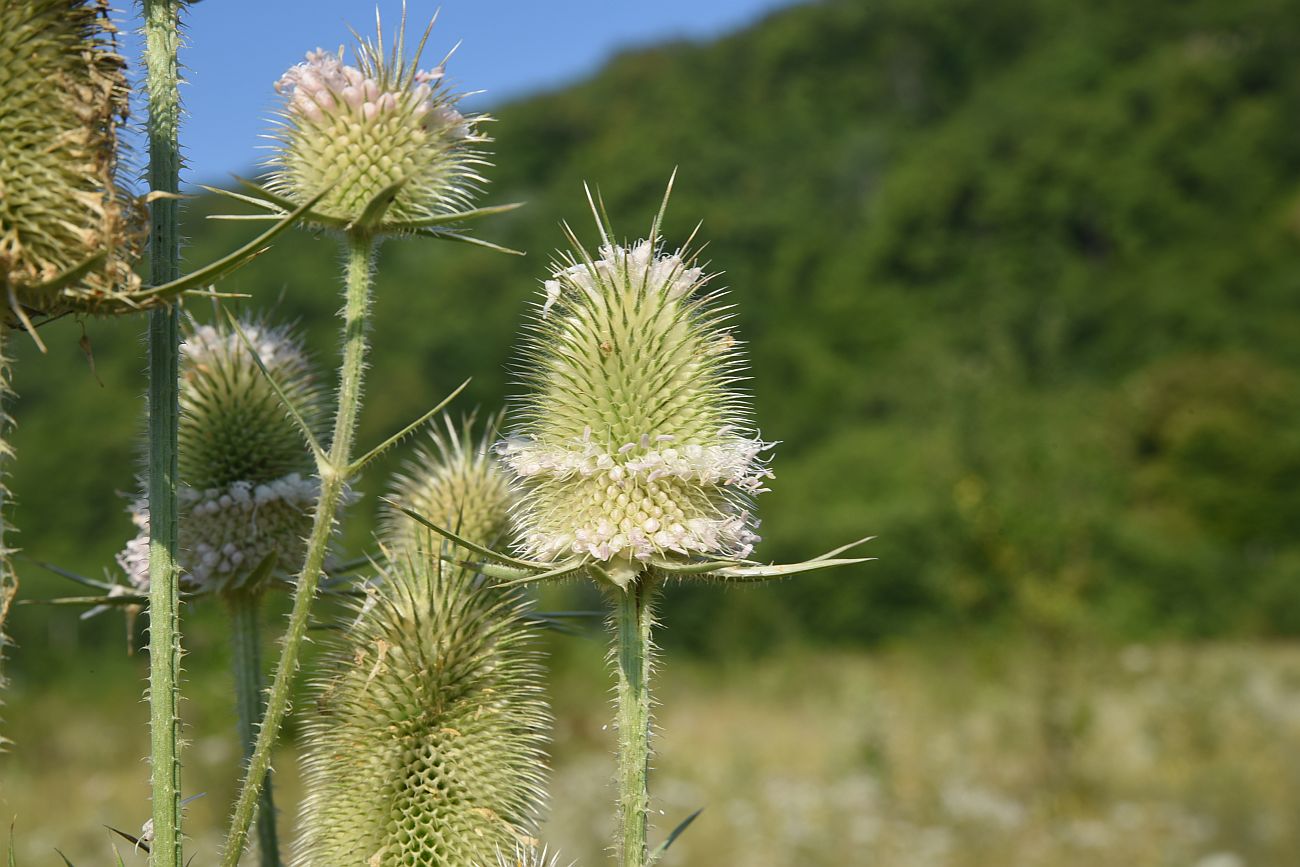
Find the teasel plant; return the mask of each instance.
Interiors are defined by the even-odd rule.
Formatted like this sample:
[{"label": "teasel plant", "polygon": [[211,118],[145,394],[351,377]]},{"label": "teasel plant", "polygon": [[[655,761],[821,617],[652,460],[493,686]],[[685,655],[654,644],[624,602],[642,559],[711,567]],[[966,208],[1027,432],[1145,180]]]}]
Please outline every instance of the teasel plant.
[{"label": "teasel plant", "polygon": [[[8,345],[14,332],[26,332],[44,352],[39,326],[64,317],[112,316],[148,312],[157,317],[174,317],[175,301],[184,294],[214,294],[208,287],[251,259],[307,210],[286,215],[249,244],[183,277],[179,273],[174,214],[177,184],[166,182],[179,164],[175,148],[150,171],[151,194],[141,197],[130,194],[123,178],[124,153],[118,137],[128,111],[128,84],[105,0],[11,0],[0,6],[0,112],[5,119],[5,134],[0,140],[0,351],[0,476],[13,455],[5,434],[11,420],[2,403],[13,397]],[[175,101],[165,98],[175,90],[175,34],[166,39],[168,8],[174,16],[178,3],[145,2],[148,21],[151,152],[162,155],[177,114]],[[0,628],[18,586],[4,532],[3,505],[8,493],[0,483]],[[164,673],[151,671],[151,697],[171,694],[171,685]],[[151,253],[151,279],[147,285],[136,273],[147,246]],[[159,714],[153,721],[175,730],[175,716]],[[172,802],[178,818],[180,798],[163,795],[154,804]],[[175,768],[173,750],[154,765]],[[155,629],[164,645],[169,639],[167,625]],[[168,621],[165,604],[156,609]],[[174,671],[178,657],[166,666]]]},{"label": "teasel plant", "polygon": [[753,583],[864,561],[839,556],[865,539],[797,564],[775,565],[750,559],[758,538],[754,502],[772,476],[766,456],[774,444],[763,440],[753,425],[750,397],[741,389],[745,359],[729,325],[730,309],[692,247],[694,234],[678,252],[666,251],[659,230],[673,182],[645,240],[618,244],[603,209],[588,193],[600,238],[599,250],[590,254],[566,225],[570,250],[557,258],[526,332],[517,371],[523,390],[514,407],[515,426],[496,448],[517,487],[514,555],[502,553],[408,508],[405,513],[481,558],[480,568],[509,588],[587,575],[608,598],[618,740],[616,849],[623,867],[646,867],[681,829],[652,853],[647,843],[653,643],[656,599],[667,582]]},{"label": "teasel plant", "polygon": [[[217,597],[229,615],[238,733],[245,760],[251,754],[262,712],[261,608],[266,593],[289,586],[285,572],[301,562],[320,483],[294,418],[319,437],[325,421],[326,396],[322,381],[292,329],[247,316],[241,320],[224,319],[211,326],[190,321],[184,331],[180,368],[178,463],[179,570],[181,589],[191,598]],[[138,533],[116,558],[129,584],[109,589],[119,602],[146,599],[150,592],[149,558],[150,518],[148,499],[141,498],[130,507]],[[256,830],[261,864],[279,865],[275,812],[268,771],[259,802]]]},{"label": "teasel plant", "polygon": [[[378,867],[490,865],[499,851],[530,844],[544,802],[545,744],[550,725],[537,640],[539,628],[518,591],[498,586],[451,554],[449,545],[403,514],[391,510],[383,518],[381,554],[361,596],[329,640],[329,654],[313,684],[313,711],[304,723],[302,770],[305,791],[294,865],[372,864]],[[506,532],[513,491],[505,473],[488,451],[489,439],[475,435],[470,421],[458,427],[445,417],[393,484],[392,499],[437,517],[482,544],[497,544]]]},{"label": "teasel plant", "polygon": [[227,218],[280,221],[301,212],[306,223],[340,238],[344,249],[341,357],[334,423],[328,444],[321,441],[300,418],[297,424],[315,461],[320,491],[301,569],[296,576],[293,604],[258,735],[238,794],[222,859],[223,867],[233,867],[241,858],[275,740],[284,718],[336,516],[347,482],[372,460],[431,419],[460,389],[389,439],[357,458],[353,454],[353,439],[361,402],[376,252],[381,240],[401,235],[449,239],[515,253],[463,233],[462,226],[469,220],[513,209],[513,205],[475,209],[468,206],[482,192],[487,136],[480,131],[487,117],[462,115],[456,107],[460,96],[446,81],[444,64],[421,70],[420,58],[434,22],[430,23],[412,54],[407,55],[405,13],[395,36],[385,48],[382,22],[377,19],[374,39],[357,37],[353,64],[345,63],[344,52],[312,51],[275,84],[283,99],[266,184],[244,181],[246,192],[225,194],[259,211]]}]

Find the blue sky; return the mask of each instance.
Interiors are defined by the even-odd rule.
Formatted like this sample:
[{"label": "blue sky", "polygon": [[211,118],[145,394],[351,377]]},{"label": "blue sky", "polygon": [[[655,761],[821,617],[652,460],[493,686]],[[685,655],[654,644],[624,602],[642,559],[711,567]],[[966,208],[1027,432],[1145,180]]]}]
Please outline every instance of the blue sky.
[{"label": "blue sky", "polygon": [[[449,74],[463,89],[486,91],[469,104],[477,110],[534,91],[559,86],[591,72],[618,49],[677,37],[706,38],[735,29],[793,0],[549,0],[408,0],[410,30],[421,29],[436,10],[441,10],[425,56],[435,63],[458,41],[463,42],[448,67]],[[309,50],[350,45],[349,23],[364,35],[374,32],[374,0],[202,0],[188,10],[188,44],[181,53],[187,80],[181,92],[189,115],[181,132],[189,167],[184,183],[219,182],[231,172],[245,172],[263,157],[258,147],[275,104],[274,81]],[[139,58],[138,14],[134,4],[116,17],[124,33],[124,51],[134,61]],[[378,0],[387,30],[396,25],[401,14],[401,0]]]}]

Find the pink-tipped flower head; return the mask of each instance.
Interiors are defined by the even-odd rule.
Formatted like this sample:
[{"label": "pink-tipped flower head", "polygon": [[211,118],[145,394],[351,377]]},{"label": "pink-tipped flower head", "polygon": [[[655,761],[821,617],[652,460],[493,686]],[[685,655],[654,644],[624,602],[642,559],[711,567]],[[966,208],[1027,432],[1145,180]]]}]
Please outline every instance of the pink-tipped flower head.
[{"label": "pink-tipped flower head", "polygon": [[355,65],[346,64],[342,47],[336,54],[318,48],[283,74],[275,86],[284,101],[268,190],[296,205],[327,188],[329,192],[313,210],[329,219],[355,221],[380,194],[396,185],[401,185],[385,216],[384,224],[410,224],[466,209],[484,181],[476,170],[485,164],[482,144],[490,140],[477,129],[484,116],[465,116],[455,108],[460,96],[448,87],[443,65],[419,69],[419,50],[411,60],[404,57],[404,22],[393,51],[385,55],[382,34],[373,42],[361,39],[355,51]]}]

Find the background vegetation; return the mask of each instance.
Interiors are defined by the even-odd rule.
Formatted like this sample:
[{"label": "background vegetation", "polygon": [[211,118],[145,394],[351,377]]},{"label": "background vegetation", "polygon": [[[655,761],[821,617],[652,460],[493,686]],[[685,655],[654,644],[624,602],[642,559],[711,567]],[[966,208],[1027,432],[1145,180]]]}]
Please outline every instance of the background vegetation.
[{"label": "background vegetation", "polygon": [[[382,251],[374,365],[360,442],[374,442],[470,374],[475,379],[461,407],[495,408],[509,391],[510,347],[566,218],[590,239],[581,182],[598,184],[618,229],[633,238],[645,231],[671,168],[681,166],[666,233],[676,243],[701,219],[709,256],[736,294],[739,335],[749,343],[762,433],[779,441],[774,491],[763,498],[764,558],[798,558],[871,531],[878,562],[753,591],[673,588],[662,639],[671,649],[717,657],[806,643],[844,648],[949,633],[1026,633],[1056,666],[1079,641],[1295,637],[1300,631],[1300,229],[1300,19],[1289,0],[1150,2],[1039,0],[831,0],[794,7],[714,44],[673,44],[622,55],[585,83],[498,107],[490,200],[529,202],[483,231],[492,240],[530,252],[522,260],[456,246],[390,242]],[[137,324],[63,322],[49,328],[50,357],[20,359],[15,516],[25,554],[97,576],[132,530],[119,491],[133,490],[143,362]],[[339,293],[327,247],[299,234],[226,283],[301,320],[312,344],[328,347]],[[120,620],[25,608],[13,619],[15,676],[29,688],[91,647],[118,654]],[[200,222],[224,205],[203,197],[188,204],[191,261],[201,262],[248,234],[247,226]],[[68,592],[71,586],[20,563],[26,597]],[[354,508],[347,546],[364,550],[374,505]],[[374,467],[360,485],[367,495],[381,491],[391,465]],[[93,348],[93,369],[77,343],[85,330]]]}]

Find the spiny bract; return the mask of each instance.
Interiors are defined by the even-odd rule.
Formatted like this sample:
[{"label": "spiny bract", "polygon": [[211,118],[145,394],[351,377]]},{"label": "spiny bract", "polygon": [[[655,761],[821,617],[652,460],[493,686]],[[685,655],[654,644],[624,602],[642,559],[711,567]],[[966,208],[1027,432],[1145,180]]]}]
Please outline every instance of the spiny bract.
[{"label": "spiny bract", "polygon": [[122,59],[115,53],[114,36],[104,0],[6,0],[0,4],[0,114],[4,128],[0,140],[0,290],[10,324],[68,313],[113,313],[137,310],[146,303],[133,267],[141,252],[145,228],[142,206],[119,189],[117,126],[126,118],[128,90]]},{"label": "spiny bract", "polygon": [[573,240],[575,251],[564,255],[544,284],[544,299],[528,336],[520,371],[528,392],[519,400],[521,423],[497,449],[522,488],[516,517],[522,554],[545,562],[585,555],[610,566],[610,574],[628,576],[653,557],[748,556],[757,538],[751,500],[771,474],[760,454],[771,446],[752,432],[747,398],[737,387],[743,365],[737,342],[724,326],[728,310],[718,303],[720,293],[705,291],[709,279],[690,252],[663,252],[656,225],[651,238],[626,247],[613,244],[602,225],[602,246],[594,259]]},{"label": "spiny bract", "polygon": [[[364,864],[380,867],[488,867],[530,833],[543,802],[544,744],[549,718],[534,641],[536,629],[523,618],[522,602],[514,593],[486,582],[472,570],[447,563],[428,539],[411,548],[408,528],[391,525],[398,534],[353,623],[341,632],[317,685],[316,713],[306,724],[305,788],[300,837],[294,864],[304,867]],[[425,480],[422,497],[438,513],[460,515],[460,533],[477,543],[492,540],[506,521],[503,487],[489,461],[466,448],[467,432],[436,454],[424,453],[434,463],[418,475]]]},{"label": "spiny bract", "polygon": [[296,204],[330,187],[329,191],[314,210],[330,219],[355,221],[379,194],[399,182],[402,187],[385,214],[384,226],[428,219],[464,209],[484,182],[475,167],[486,164],[479,146],[490,140],[476,129],[484,116],[465,117],[455,107],[460,96],[448,90],[443,64],[427,70],[418,69],[420,50],[408,61],[404,53],[404,20],[392,52],[385,56],[381,29],[375,42],[363,39],[355,50],[356,66],[344,64],[342,47],[335,55],[320,48],[307,54],[306,61],[289,69],[275,85],[285,99],[268,190]]},{"label": "spiny bract", "polygon": [[[181,535],[181,563],[186,581],[195,589],[220,591],[236,589],[273,552],[281,569],[294,568],[300,558],[319,486],[304,439],[266,377],[272,377],[307,424],[318,431],[324,419],[323,390],[302,347],[289,329],[249,320],[240,324],[243,335],[227,324],[191,326],[182,347],[179,444]],[[136,587],[147,587],[148,505],[142,501],[132,505],[133,517],[141,532],[117,558]],[[263,374],[250,352],[252,346],[268,373]]]}]

